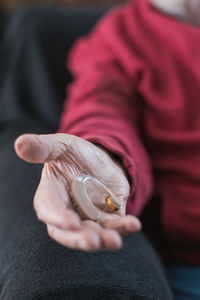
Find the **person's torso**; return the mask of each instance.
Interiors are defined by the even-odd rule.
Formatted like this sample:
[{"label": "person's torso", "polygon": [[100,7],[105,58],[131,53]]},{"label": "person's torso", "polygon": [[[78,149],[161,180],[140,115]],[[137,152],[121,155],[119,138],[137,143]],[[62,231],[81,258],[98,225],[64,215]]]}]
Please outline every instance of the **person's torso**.
[{"label": "person's torso", "polygon": [[[150,207],[145,211],[145,220],[148,216],[147,232],[155,236],[155,230],[158,234],[154,239],[163,252],[164,257],[170,261],[200,262],[198,255],[200,248],[200,28],[196,28],[189,24],[185,24],[158,12],[149,5],[146,0],[136,0],[134,14],[135,20],[133,24],[137,24],[138,28],[133,29],[134,45],[133,49],[141,62],[140,79],[138,79],[139,103],[141,107],[140,122],[143,141],[149,153],[153,168],[155,179],[155,191]],[[194,252],[191,258],[187,256],[187,251]],[[160,220],[156,217],[159,213]]]}]

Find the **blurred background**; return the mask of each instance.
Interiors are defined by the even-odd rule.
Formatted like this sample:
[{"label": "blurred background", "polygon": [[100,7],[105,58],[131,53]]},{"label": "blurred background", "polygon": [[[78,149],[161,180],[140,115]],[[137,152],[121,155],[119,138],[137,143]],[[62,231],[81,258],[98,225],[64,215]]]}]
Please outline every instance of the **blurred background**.
[{"label": "blurred background", "polygon": [[0,0],[0,10],[3,12],[7,12],[12,11],[21,7],[29,5],[33,6],[37,5],[41,5],[47,4],[61,6],[70,6],[91,5],[89,6],[98,5],[108,5],[121,3],[126,1],[124,0]]},{"label": "blurred background", "polygon": [[[46,99],[51,99],[53,105],[58,108],[52,110],[52,116],[46,108],[50,104],[44,105],[48,129],[52,128],[53,132],[58,126],[63,103],[66,98],[66,86],[71,82],[72,77],[66,66],[68,55],[72,45],[77,38],[88,33],[101,16],[116,5],[129,1],[130,0],[0,0],[0,102],[0,128],[6,117],[4,104],[9,104],[7,107],[9,121],[4,122],[13,122],[12,109],[19,106],[23,103],[27,107],[22,109],[25,113],[24,117],[32,119],[39,120],[40,112],[34,107],[35,103],[44,103]],[[41,118],[41,123],[45,120]],[[1,111],[5,113],[2,116]]]},{"label": "blurred background", "polygon": [[[27,106],[19,109],[24,113],[24,118],[32,121],[33,119],[44,123],[44,114],[40,121],[42,115],[34,105],[42,102],[45,109],[47,128],[54,132],[58,125],[64,99],[66,98],[66,86],[71,82],[72,78],[66,67],[67,57],[72,45],[77,38],[88,33],[99,18],[106,12],[114,6],[130,0],[0,0],[0,104],[0,130],[3,123],[13,121],[12,109],[21,105]],[[45,108],[50,106],[50,103],[44,104],[46,99],[51,99],[51,104],[57,107],[52,110],[52,114]],[[6,117],[4,105],[7,105],[7,110],[8,116]],[[27,121],[23,121],[22,126],[27,125]]]}]

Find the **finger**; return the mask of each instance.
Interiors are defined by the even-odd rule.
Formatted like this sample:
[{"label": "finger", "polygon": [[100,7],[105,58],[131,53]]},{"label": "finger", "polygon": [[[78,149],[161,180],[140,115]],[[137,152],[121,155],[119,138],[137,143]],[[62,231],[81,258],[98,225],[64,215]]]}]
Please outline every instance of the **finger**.
[{"label": "finger", "polygon": [[57,227],[74,230],[81,228],[81,220],[79,216],[72,208],[69,197],[64,185],[60,181],[55,178],[53,180],[49,180],[44,177],[42,177],[34,198],[33,205],[34,203],[34,208],[36,212],[38,219],[45,223],[48,223]]},{"label": "finger", "polygon": [[125,215],[127,216],[112,218],[105,218],[105,219],[101,221],[101,225],[106,228],[117,230],[121,235],[124,235],[132,232],[136,232],[140,230],[141,230],[142,225],[138,218],[135,217],[131,215]]},{"label": "finger", "polygon": [[101,226],[97,223],[91,220],[86,220],[82,221],[82,228],[90,228],[94,230],[99,233],[101,233],[103,230],[102,226]]},{"label": "finger", "polygon": [[82,222],[82,226],[85,228],[91,228],[97,231],[98,232],[102,243],[101,248],[101,250],[111,250],[118,249],[122,247],[122,240],[119,234],[119,233],[114,230],[106,229],[101,226],[97,223],[93,221],[87,220]]},{"label": "finger", "polygon": [[65,151],[67,147],[67,143],[71,141],[70,135],[60,134],[49,134],[45,135],[30,134],[26,134],[19,136],[16,140],[14,145],[16,153],[19,157],[28,162],[35,163],[41,163],[48,162],[52,161],[56,159]]},{"label": "finger", "polygon": [[101,249],[101,242],[99,236],[94,230],[90,229],[84,230],[86,229],[82,229],[78,231],[72,231],[60,229],[48,224],[47,225],[47,229],[49,236],[59,243],[69,248],[87,251],[95,251],[99,249]]},{"label": "finger", "polygon": [[116,250],[122,247],[123,241],[122,243],[122,239],[120,235],[117,231],[109,229],[106,229],[102,231],[101,235],[102,243],[104,250]]},{"label": "finger", "polygon": [[40,212],[36,211],[37,217],[39,220],[46,224],[48,223],[61,229],[75,230],[79,230],[81,226],[81,223],[77,214],[73,211],[69,209],[64,212],[58,210],[53,212],[52,210],[47,211],[45,207],[40,206]]}]

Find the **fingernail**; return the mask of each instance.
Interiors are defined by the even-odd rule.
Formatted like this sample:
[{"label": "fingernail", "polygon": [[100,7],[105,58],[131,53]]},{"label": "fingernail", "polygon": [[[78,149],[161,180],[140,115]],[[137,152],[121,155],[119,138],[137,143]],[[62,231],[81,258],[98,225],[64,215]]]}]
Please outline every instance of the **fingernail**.
[{"label": "fingernail", "polygon": [[133,222],[135,229],[140,230],[142,227],[142,225],[140,221],[138,220],[140,219],[135,218],[133,221]]},{"label": "fingernail", "polygon": [[92,239],[92,245],[93,243],[92,247],[93,246],[96,248],[100,246],[100,240],[98,236],[94,236]]},{"label": "fingernail", "polygon": [[18,154],[22,156],[26,154],[27,152],[27,148],[28,150],[27,144],[23,142],[24,143],[20,142],[17,144],[17,150]]},{"label": "fingernail", "polygon": [[88,247],[88,243],[84,240],[79,240],[77,244],[79,248],[83,249],[87,249]]},{"label": "fingernail", "polygon": [[116,232],[113,232],[112,244],[114,248],[121,248],[122,246],[122,242],[123,244],[121,236]]},{"label": "fingernail", "polygon": [[117,246],[118,247],[120,247],[118,248],[122,247],[122,239],[118,236],[116,236],[116,241],[115,239]]}]

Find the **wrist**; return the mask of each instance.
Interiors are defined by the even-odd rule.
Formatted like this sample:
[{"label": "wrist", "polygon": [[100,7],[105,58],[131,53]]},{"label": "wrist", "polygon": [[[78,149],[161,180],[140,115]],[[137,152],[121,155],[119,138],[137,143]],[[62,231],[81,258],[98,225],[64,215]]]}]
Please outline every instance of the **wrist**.
[{"label": "wrist", "polygon": [[126,168],[125,168],[121,157],[115,153],[111,151],[105,147],[99,144],[96,144],[95,142],[95,146],[99,148],[102,151],[108,155],[109,155],[109,156],[114,163],[118,166],[126,178],[129,184],[130,186],[131,184],[131,179]]}]

